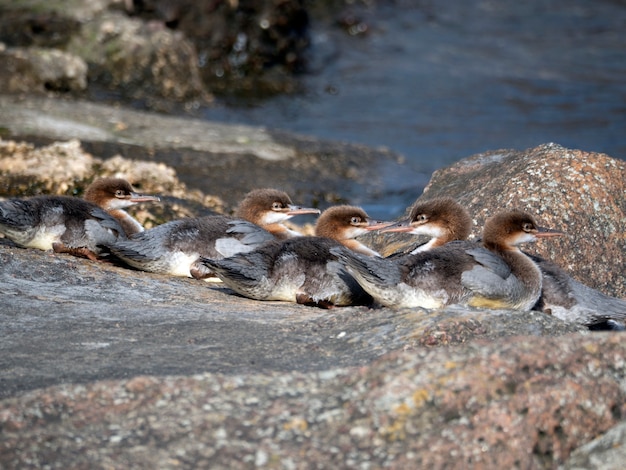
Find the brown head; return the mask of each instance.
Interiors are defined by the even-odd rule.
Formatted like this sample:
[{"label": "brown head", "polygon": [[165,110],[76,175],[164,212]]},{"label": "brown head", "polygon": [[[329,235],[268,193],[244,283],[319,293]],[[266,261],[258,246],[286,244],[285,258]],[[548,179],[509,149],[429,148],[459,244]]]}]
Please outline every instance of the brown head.
[{"label": "brown head", "polygon": [[317,236],[330,238],[340,242],[345,246],[354,251],[359,252],[368,256],[380,256],[380,254],[357,240],[355,238],[372,230],[376,230],[389,224],[386,222],[381,222],[370,219],[366,212],[362,209],[358,207],[346,205],[340,205],[328,208],[320,215],[315,228],[315,235]]},{"label": "brown head", "polygon": [[86,190],[84,195],[84,199],[97,205],[108,211],[122,209],[133,205],[140,202],[155,201],[161,200],[156,196],[138,194],[127,180],[120,178],[101,178],[94,181]]},{"label": "brown head", "polygon": [[246,194],[235,212],[235,216],[249,221],[258,225],[263,226],[284,222],[294,216],[302,214],[320,214],[320,209],[307,208],[294,205],[288,195],[284,192],[279,190],[266,188],[253,190]]},{"label": "brown head", "polygon": [[542,227],[539,226],[531,215],[522,211],[515,210],[513,211],[501,212],[486,220],[483,231],[482,242],[485,247],[504,251],[513,250],[518,250],[517,246],[523,243],[533,242],[540,238],[544,238],[560,236],[564,234],[563,232]]},{"label": "brown head", "polygon": [[403,232],[418,235],[426,235],[435,239],[431,247],[438,246],[454,240],[465,240],[471,233],[472,220],[467,210],[451,197],[442,197],[423,201],[418,200],[412,207],[408,218],[390,226],[382,229],[382,232]]},{"label": "brown head", "polygon": [[320,216],[317,221],[315,229],[315,235],[330,238],[340,241],[355,238],[368,232],[368,231],[375,230],[389,224],[370,219],[366,212],[362,209],[358,207],[346,205],[338,205],[326,209]]}]

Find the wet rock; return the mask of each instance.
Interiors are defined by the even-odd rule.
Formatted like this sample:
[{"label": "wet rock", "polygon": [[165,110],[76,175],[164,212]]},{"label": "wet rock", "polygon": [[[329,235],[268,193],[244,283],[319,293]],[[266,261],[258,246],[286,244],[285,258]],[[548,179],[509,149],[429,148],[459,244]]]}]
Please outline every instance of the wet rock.
[{"label": "wet rock", "polygon": [[152,0],[133,3],[132,14],[147,20],[158,20],[173,30],[181,32],[192,41],[198,52],[200,70],[204,82],[213,92],[231,94],[247,94],[255,96],[291,92],[298,88],[296,74],[306,68],[309,39],[309,14],[303,0],[261,1],[242,0],[236,1]]},{"label": "wet rock", "polygon": [[[204,104],[212,102],[212,92],[258,96],[295,91],[298,87],[298,74],[306,69],[309,40],[309,14],[303,0],[263,1],[143,1],[99,0],[60,2],[43,0],[30,2],[5,2],[0,5],[0,40],[11,47],[53,47],[59,54],[66,53],[79,57],[88,65],[89,93],[98,96],[103,88],[119,97],[140,100],[147,105],[159,109],[172,107],[171,101]],[[4,71],[5,82],[17,82],[24,65],[8,54],[12,66]],[[54,91],[77,91],[85,88],[69,88],[65,83],[63,87],[55,86]]]},{"label": "wet rock", "polygon": [[[450,196],[456,199],[468,209],[474,220],[473,235],[478,236],[487,217],[500,210],[518,208],[532,213],[541,225],[565,231],[567,236],[527,246],[527,250],[554,261],[581,282],[616,297],[626,297],[626,273],[623,268],[626,261],[626,189],[626,162],[597,153],[565,148],[556,144],[545,144],[525,151],[501,150],[477,155],[464,159],[449,167],[436,171],[420,198]],[[377,238],[373,243],[383,245],[390,239],[396,243],[395,248],[406,245],[409,237],[385,237]]]},{"label": "wet rock", "polygon": [[[116,8],[121,2],[106,0],[93,0],[86,2],[33,2],[27,6],[19,3],[0,5],[4,22],[12,21],[0,36],[9,46],[21,46],[20,52],[27,47],[21,54],[38,58],[42,53],[32,46],[43,45],[56,48],[46,52],[46,56],[60,56],[59,62],[53,68],[61,68],[67,55],[82,64],[79,86],[59,80],[53,81],[45,75],[47,90],[64,92],[85,90],[87,76],[90,88],[96,85],[100,89],[114,89],[117,96],[145,101],[148,105],[165,106],[168,100],[180,101],[197,100],[202,103],[208,103],[212,99],[198,72],[198,59],[194,45],[181,34],[172,31],[162,25],[129,18],[127,14]],[[23,70],[28,70],[22,58],[9,55],[11,67],[6,69],[3,74],[7,83],[19,83],[19,77]],[[13,87],[6,91],[25,91],[26,82],[21,88]],[[35,60],[33,73],[39,71]]]},{"label": "wet rock", "polygon": [[197,67],[198,58],[194,46],[185,38],[162,27],[147,24],[135,19],[131,19],[119,12],[107,12],[84,24],[79,34],[75,35],[66,48],[73,53],[82,57],[89,65],[89,80],[115,90],[124,97],[149,101],[154,97],[170,100],[180,101],[198,99],[205,103],[210,101],[211,97],[200,78]]},{"label": "wet rock", "polygon": [[[29,2],[30,6],[25,2],[6,2],[0,2],[0,41],[12,46],[25,48],[29,46],[62,49],[70,39],[80,28],[80,15],[75,15],[78,4],[86,5],[96,3],[91,1],[83,2],[73,2],[71,7],[67,8],[69,2]],[[61,7],[65,5],[65,12]]]}]

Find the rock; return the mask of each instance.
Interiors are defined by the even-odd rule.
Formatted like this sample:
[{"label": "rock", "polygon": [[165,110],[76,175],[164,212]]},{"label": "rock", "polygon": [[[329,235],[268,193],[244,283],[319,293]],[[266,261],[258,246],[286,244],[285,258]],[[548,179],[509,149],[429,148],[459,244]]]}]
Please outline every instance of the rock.
[{"label": "rock", "polygon": [[[626,201],[626,162],[601,154],[565,148],[555,144],[546,144],[525,151],[503,150],[476,155],[462,160],[453,165],[435,172],[420,198],[452,196],[468,209],[474,220],[474,235],[478,236],[487,217],[500,210],[518,208],[532,213],[541,225],[565,231],[567,236],[526,246],[528,251],[553,260],[579,281],[612,296],[626,297],[626,273],[623,268],[626,263]],[[407,237],[384,237],[375,237],[372,243],[378,246],[393,241],[397,247],[407,244]]]},{"label": "rock", "polygon": [[319,207],[350,201],[356,204],[380,198],[384,193],[387,175],[406,172],[406,166],[402,157],[386,149],[373,149],[365,146],[321,140],[310,137],[259,127],[226,124],[196,119],[171,117],[82,101],[39,98],[21,98],[0,94],[0,107],[7,112],[0,114],[0,130],[6,138],[47,144],[54,140],[79,139],[83,149],[103,160],[120,155],[134,163],[149,161],[159,165],[165,164],[174,170],[178,179],[190,190],[220,197],[229,212],[249,190],[261,187],[276,187],[289,193],[293,201],[303,205]]},{"label": "rock", "polygon": [[565,470],[582,470],[591,468],[606,469],[618,469],[622,468],[626,459],[626,422],[622,422],[604,434],[574,451],[567,460],[564,465],[558,468]]},{"label": "rock", "polygon": [[90,7],[97,2],[91,1],[71,1],[72,5],[68,8],[69,1],[61,2],[50,1],[32,2],[28,5],[24,2],[0,2],[0,41],[11,46],[25,48],[33,46],[38,47],[61,49],[68,43],[71,38],[80,28],[81,21],[92,18],[95,13]]},{"label": "rock", "polygon": [[[86,2],[34,2],[26,8],[22,5],[1,5],[2,18],[12,18],[1,37],[8,45],[18,47],[21,55],[9,54],[13,49],[8,48],[5,54],[9,65],[0,76],[5,83],[14,84],[8,91],[30,91],[32,80],[20,84],[20,76],[29,67],[36,69],[26,76],[41,74],[48,69],[38,66],[42,52],[33,47],[40,44],[57,47],[46,52],[44,58],[59,56],[52,69],[67,70],[66,76],[75,77],[74,81],[60,80],[58,71],[52,78],[44,74],[46,89],[54,91],[81,91],[85,89],[88,76],[90,89],[94,87],[114,89],[120,97],[143,100],[148,104],[156,107],[169,106],[166,100],[183,101],[195,100],[200,103],[209,103],[212,99],[199,74],[198,59],[194,45],[181,34],[170,30],[163,25],[146,23],[138,19],[132,19],[115,7],[119,2],[108,0],[93,0]],[[82,66],[73,65],[65,57],[70,57]],[[26,61],[20,56],[35,57]]]},{"label": "rock", "polygon": [[[9,65],[0,76],[1,82],[13,85],[4,92],[30,91],[42,82],[48,90],[66,92],[82,91],[89,85],[89,94],[106,87],[122,98],[140,100],[153,107],[169,107],[167,100],[196,102],[206,104],[212,100],[211,94],[202,82],[197,65],[197,53],[193,44],[179,33],[174,32],[162,25],[146,23],[137,18],[133,19],[115,7],[118,2],[107,0],[91,0],[86,2],[34,2],[25,9],[23,5],[7,4],[0,5],[3,18],[7,18],[7,27],[0,36],[0,40],[20,51],[19,56],[9,47],[4,54]],[[53,67],[44,68],[38,65],[44,58],[59,56],[57,61],[52,62]],[[45,56],[36,46],[40,44],[56,47],[45,51]],[[19,81],[25,70],[27,81]],[[50,69],[59,71],[50,77]]]},{"label": "rock", "polygon": [[[624,420],[626,393],[620,383],[624,378],[625,345],[620,335],[596,334],[585,337],[576,334],[557,338],[516,337],[455,347],[393,352],[361,367],[303,372],[314,358],[326,360],[325,349],[308,349],[302,362],[293,362],[289,373],[264,369],[276,357],[288,358],[292,351],[290,343],[279,352],[269,348],[267,356],[251,356],[245,375],[229,355],[222,355],[224,372],[174,377],[136,376],[123,379],[57,386],[2,400],[0,462],[6,468],[48,464],[51,468],[99,466],[133,468],[177,467],[246,468],[268,464],[281,468],[304,466],[319,468],[469,468],[553,468],[565,461],[573,450]],[[356,355],[353,330],[340,338],[323,329],[300,338],[317,344],[342,343],[346,354]],[[279,333],[293,340],[305,331],[270,306],[268,312]],[[228,343],[203,341],[178,345],[186,349],[196,349],[196,356],[212,360]],[[121,321],[113,336],[143,342],[135,329],[128,329],[130,318]],[[87,348],[100,348],[99,355],[109,359],[106,344],[73,335]],[[140,354],[135,341],[119,356],[120,366]],[[268,321],[255,320],[261,336]],[[222,324],[242,326],[238,318]],[[198,318],[200,324],[211,320]]]},{"label": "rock", "polygon": [[[302,0],[230,1],[226,2],[178,0],[137,2],[118,0],[96,0],[63,2],[34,0],[30,2],[5,2],[0,5],[0,40],[11,47],[29,48],[42,46],[55,48],[58,54],[70,53],[88,64],[89,92],[95,96],[103,87],[121,98],[140,100],[146,105],[158,109],[171,109],[172,101],[199,104],[211,103],[213,92],[259,96],[292,92],[299,88],[298,74],[306,69],[309,40],[309,13]],[[3,62],[12,65],[3,70],[3,82],[21,86],[17,91],[24,91],[25,84],[18,83],[25,64],[11,55],[5,55]],[[85,88],[71,88],[65,83],[54,86],[53,91],[75,91]]]},{"label": "rock", "polygon": [[53,91],[67,92],[69,91],[76,92],[84,90],[87,85],[87,65],[80,57],[55,49],[30,47],[32,48],[5,48],[0,51],[0,61],[4,65],[0,70],[0,87],[4,92],[19,93],[25,92],[42,93]]},{"label": "rock", "polygon": [[93,174],[95,165],[101,162],[82,150],[79,141],[75,140],[54,143],[48,146],[37,148],[33,145],[25,142],[20,142],[0,140],[0,173],[4,180],[2,196],[17,197],[23,197],[44,194],[72,194],[76,182],[88,180]]},{"label": "rock", "polygon": [[310,43],[308,5],[301,0],[285,0],[278,2],[272,0],[252,1],[202,2],[186,0],[153,0],[136,3],[131,13],[147,20],[159,20],[192,41],[200,57],[200,70],[204,83],[214,92],[225,94],[242,94],[259,95],[294,92],[298,87],[297,73],[306,70],[308,48]]},{"label": "rock", "polygon": [[118,177],[126,179],[137,189],[149,194],[164,195],[160,204],[141,205],[133,206],[127,210],[147,228],[180,217],[205,215],[211,213],[224,211],[224,203],[219,197],[188,189],[185,184],[178,180],[175,170],[162,163],[143,161],[129,161],[118,155],[105,160],[99,159],[84,151],[79,141],[56,142],[50,145],[37,148],[33,145],[23,142],[7,141],[0,139],[0,174],[3,178],[3,184],[0,190],[0,197],[24,197],[45,194],[70,195],[82,197],[84,190],[97,177]]},{"label": "rock", "polygon": [[131,19],[119,12],[108,12],[84,24],[79,34],[73,36],[66,49],[84,58],[89,65],[89,80],[115,90],[124,97],[149,101],[155,97],[162,99],[180,101],[198,99],[207,104],[212,99],[200,78],[197,66],[198,58],[194,46],[185,38],[162,27],[154,27],[135,19]]}]

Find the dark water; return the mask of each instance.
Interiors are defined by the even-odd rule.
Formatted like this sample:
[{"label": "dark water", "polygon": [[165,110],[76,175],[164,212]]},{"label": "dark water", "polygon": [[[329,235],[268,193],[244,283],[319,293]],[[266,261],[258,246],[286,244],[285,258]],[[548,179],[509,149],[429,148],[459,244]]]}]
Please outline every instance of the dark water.
[{"label": "dark water", "polygon": [[219,105],[205,112],[207,118],[290,130],[329,139],[387,147],[405,156],[410,170],[405,175],[389,175],[389,186],[415,186],[414,194],[387,201],[371,201],[363,205],[375,216],[395,215],[420,194],[432,171],[479,152],[504,148],[522,149],[552,141],[567,147],[606,153],[617,158],[626,159],[626,2],[614,0],[557,0],[547,1],[491,0],[433,0],[387,3],[366,11],[363,17],[369,29],[367,34],[352,36],[336,28],[314,28],[314,71],[305,78],[306,92],[299,96],[280,97],[246,106]]}]

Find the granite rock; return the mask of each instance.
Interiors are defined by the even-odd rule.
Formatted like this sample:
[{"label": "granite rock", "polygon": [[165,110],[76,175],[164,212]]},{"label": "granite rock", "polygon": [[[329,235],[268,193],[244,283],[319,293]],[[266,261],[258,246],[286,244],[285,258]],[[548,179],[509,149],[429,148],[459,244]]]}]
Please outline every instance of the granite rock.
[{"label": "granite rock", "polygon": [[57,386],[2,400],[0,458],[3,468],[41,467],[56,468],[201,468],[460,468],[555,468],[566,461],[574,449],[618,425],[626,412],[624,382],[625,346],[621,336],[597,333],[587,338],[577,334],[555,338],[514,337],[488,342],[474,342],[462,347],[393,352],[359,368],[331,369],[316,372],[206,373],[183,377],[138,376],[126,379]]}]

